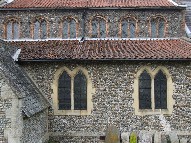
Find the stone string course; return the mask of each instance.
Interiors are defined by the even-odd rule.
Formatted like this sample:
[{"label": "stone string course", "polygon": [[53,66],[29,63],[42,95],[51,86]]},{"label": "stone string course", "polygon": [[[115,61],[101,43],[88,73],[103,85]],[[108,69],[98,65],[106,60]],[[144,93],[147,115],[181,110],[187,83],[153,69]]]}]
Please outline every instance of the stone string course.
[{"label": "stone string course", "polygon": [[[153,70],[159,66],[163,66],[167,68],[171,75],[173,81],[174,89],[173,93],[173,97],[175,101],[174,108],[172,115],[164,115],[166,120],[170,125],[172,131],[184,131],[191,132],[190,114],[191,116],[191,93],[190,89],[191,85],[191,64],[187,63],[159,63],[155,62],[151,63],[137,62],[122,62],[116,63],[109,62],[107,63],[89,63],[85,64],[81,63],[72,64],[56,63],[34,63],[36,64],[31,63],[23,64],[23,67],[38,86],[52,103],[51,94],[52,94],[51,83],[53,83],[54,74],[56,70],[60,67],[65,66],[71,70],[79,66],[81,66],[87,69],[89,73],[91,79],[96,92],[93,96],[92,103],[93,101],[93,107],[92,114],[88,116],[53,116],[53,109],[49,109],[49,132],[58,133],[62,133],[62,136],[74,136],[83,133],[83,136],[89,136],[93,135],[100,136],[104,136],[107,125],[111,123],[118,127],[121,133],[124,132],[128,132],[146,130],[163,131],[163,127],[160,123],[159,115],[154,115],[136,116],[134,113],[134,109],[132,106],[133,102],[133,86],[135,75],[140,68],[145,65],[151,66]],[[63,139],[63,141],[73,142],[74,138],[68,137]],[[94,137],[93,141],[97,142],[97,138]],[[83,138],[79,137],[82,141],[83,143]]]},{"label": "stone string course", "polygon": [[[182,37],[184,34],[184,28],[185,22],[183,16],[184,18],[184,13],[179,11],[180,10],[155,10],[157,11],[151,10],[97,10],[89,10],[86,12],[85,29],[85,36],[88,37],[91,35],[90,24],[92,18],[97,15],[102,16],[107,20],[108,28],[108,37],[118,37],[119,35],[119,29],[120,19],[124,17],[133,17],[137,19],[138,20],[138,24],[137,31],[138,29],[137,37],[146,38],[146,37],[150,37],[149,34],[149,21],[151,17],[162,16],[167,20],[166,38],[167,37]],[[30,38],[32,37],[31,33],[31,29],[30,27],[32,23],[31,22],[35,17],[39,17],[46,18],[48,21],[48,33],[49,37],[47,38],[61,38],[59,35],[60,27],[59,29],[59,24],[62,18],[67,16],[76,18],[79,22],[79,31],[78,37],[82,37],[82,31],[83,24],[82,17],[83,11],[77,10],[79,11],[75,11],[69,10],[67,11],[52,10],[48,11],[29,11],[31,12],[25,11],[2,11],[0,14],[0,38],[4,38],[5,33],[5,29],[4,24],[8,19],[13,17],[17,19],[21,22],[20,27],[20,37],[21,39],[26,38]]]}]

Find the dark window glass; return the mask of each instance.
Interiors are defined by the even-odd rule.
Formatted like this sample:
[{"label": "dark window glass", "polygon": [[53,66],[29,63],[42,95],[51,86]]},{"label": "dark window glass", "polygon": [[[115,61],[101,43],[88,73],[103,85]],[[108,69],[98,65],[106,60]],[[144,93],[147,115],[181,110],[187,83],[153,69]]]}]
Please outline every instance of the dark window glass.
[{"label": "dark window glass", "polygon": [[151,109],[151,78],[149,74],[148,74],[146,70],[140,75],[139,80],[139,108],[142,109]]},{"label": "dark window glass", "polygon": [[62,36],[63,39],[67,39],[68,37],[68,22],[65,20],[63,23]]},{"label": "dark window glass", "polygon": [[68,73],[64,71],[60,77],[59,79],[58,92],[58,98],[59,110],[71,110],[71,77],[67,74]]},{"label": "dark window glass", "polygon": [[40,32],[40,24],[37,20],[34,24],[34,39],[40,39],[39,32],[40,34],[39,30]]},{"label": "dark window glass", "polygon": [[9,22],[7,25],[7,38],[8,40],[12,39],[12,22]]},{"label": "dark window glass", "polygon": [[155,101],[155,108],[158,109],[167,109],[167,81],[166,77],[162,71],[160,70],[155,77],[154,81],[154,85]]},{"label": "dark window glass", "polygon": [[96,19],[92,21],[92,38],[98,38],[98,21],[96,21]]},{"label": "dark window glass", "polygon": [[70,38],[76,38],[76,22],[73,18],[70,22]]},{"label": "dark window glass", "polygon": [[46,39],[47,37],[47,24],[45,20],[43,22],[42,20],[41,27],[41,33],[42,31],[41,36],[42,39]]},{"label": "dark window glass", "polygon": [[101,19],[100,22],[100,38],[105,38],[106,36],[106,24],[104,19]]},{"label": "dark window glass", "polygon": [[129,22],[130,26],[130,38],[135,38],[135,21],[134,20],[130,20]]},{"label": "dark window glass", "polygon": [[16,22],[14,22],[13,25],[14,30],[13,33],[13,38],[15,39],[19,39],[19,24]]},{"label": "dark window glass", "polygon": [[122,30],[122,38],[127,38],[128,36],[128,31],[127,33],[128,29],[128,24],[127,20],[123,20],[122,23],[122,28],[121,26]]},{"label": "dark window glass", "polygon": [[87,82],[86,78],[82,72],[80,72],[75,76],[74,81],[74,110],[87,110]]},{"label": "dark window glass", "polygon": [[157,38],[157,32],[156,28],[157,28],[156,24],[156,20],[154,19],[152,19],[151,22],[151,37],[153,38]]},{"label": "dark window glass", "polygon": [[158,33],[158,37],[161,38],[165,37],[164,36],[164,27],[165,23],[163,18],[162,20],[160,17],[159,21],[158,25],[159,25]]}]

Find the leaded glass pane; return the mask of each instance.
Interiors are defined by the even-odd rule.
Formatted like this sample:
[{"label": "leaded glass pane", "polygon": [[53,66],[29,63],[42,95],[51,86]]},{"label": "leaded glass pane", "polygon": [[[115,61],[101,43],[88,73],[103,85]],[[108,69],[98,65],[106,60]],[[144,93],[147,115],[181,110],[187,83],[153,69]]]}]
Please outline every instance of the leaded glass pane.
[{"label": "leaded glass pane", "polygon": [[63,27],[62,36],[63,39],[68,39],[68,21],[65,20],[63,23]]},{"label": "leaded glass pane", "polygon": [[40,39],[39,32],[40,34],[39,30],[40,32],[40,24],[37,20],[34,24],[34,39]]},{"label": "leaded glass pane", "polygon": [[41,27],[41,33],[42,31],[41,36],[42,39],[46,39],[47,37],[47,24],[45,20],[43,22],[42,20]]},{"label": "leaded glass pane", "polygon": [[59,110],[71,110],[71,79],[69,75],[68,76],[67,72],[64,71],[60,77],[59,79],[58,88],[58,100]]},{"label": "leaded glass pane", "polygon": [[151,78],[149,74],[148,74],[146,70],[140,75],[139,80],[139,108],[142,109],[151,109]]},{"label": "leaded glass pane", "polygon": [[8,40],[12,39],[12,22],[9,22],[7,25],[7,38]]},{"label": "leaded glass pane", "polygon": [[130,20],[129,25],[130,23],[130,38],[135,38],[135,21],[134,20]]},{"label": "leaded glass pane", "polygon": [[14,32],[13,30],[14,33],[13,38],[15,39],[19,39],[19,24],[15,22],[13,24]]},{"label": "leaded glass pane", "polygon": [[153,20],[151,20],[151,37],[153,38],[157,38],[156,24],[156,22],[153,18]]},{"label": "leaded glass pane", "polygon": [[101,19],[100,22],[100,38],[106,38],[106,24],[104,19]]},{"label": "leaded glass pane", "polygon": [[155,101],[155,108],[158,109],[167,109],[167,81],[166,77],[162,71],[160,70],[155,77],[154,81],[154,85]]},{"label": "leaded glass pane", "polygon": [[122,38],[127,38],[128,36],[128,31],[127,33],[128,28],[128,24],[127,20],[123,20],[122,23],[122,28],[121,26],[122,30]]},{"label": "leaded glass pane", "polygon": [[75,76],[74,81],[74,109],[77,110],[87,110],[87,82],[86,78],[83,74],[83,73],[80,72]]},{"label": "leaded glass pane", "polygon": [[70,38],[76,38],[76,21],[75,20],[71,20],[70,23]]},{"label": "leaded glass pane", "polygon": [[159,38],[163,38],[164,36],[164,26],[165,24],[164,19],[159,19],[159,23],[158,36]]},{"label": "leaded glass pane", "polygon": [[98,38],[98,21],[96,19],[92,21],[92,38]]}]

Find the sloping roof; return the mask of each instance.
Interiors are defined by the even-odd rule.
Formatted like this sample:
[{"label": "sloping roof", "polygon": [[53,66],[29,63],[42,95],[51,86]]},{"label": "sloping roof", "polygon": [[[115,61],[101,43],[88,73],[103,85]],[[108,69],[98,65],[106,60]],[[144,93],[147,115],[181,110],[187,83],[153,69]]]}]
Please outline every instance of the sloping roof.
[{"label": "sloping roof", "polygon": [[190,31],[191,31],[191,0],[182,0],[182,4],[186,4],[187,5],[186,14],[185,21],[186,19],[186,24]]},{"label": "sloping roof", "polygon": [[175,40],[87,40],[80,42],[77,40],[60,40],[38,41],[25,41],[9,42],[13,45],[21,49],[21,52],[19,56],[19,61],[27,61],[58,60],[141,60],[145,59],[152,60],[157,60],[164,59],[162,60],[175,59],[191,59],[191,43],[180,39]]},{"label": "sloping roof", "polygon": [[[11,47],[0,40],[0,72],[6,80],[9,85],[16,94],[18,98],[22,98],[22,111],[29,117],[45,109],[49,106],[49,104],[47,100],[41,93],[38,89],[30,79],[24,71],[19,65],[14,62],[11,56],[14,52],[17,49],[12,47]],[[10,49],[13,51],[8,51]]]},{"label": "sloping roof", "polygon": [[4,6],[4,8],[45,8],[86,8],[84,7],[93,8],[112,7],[175,7],[175,5],[171,2],[168,0],[14,0],[13,2]]}]

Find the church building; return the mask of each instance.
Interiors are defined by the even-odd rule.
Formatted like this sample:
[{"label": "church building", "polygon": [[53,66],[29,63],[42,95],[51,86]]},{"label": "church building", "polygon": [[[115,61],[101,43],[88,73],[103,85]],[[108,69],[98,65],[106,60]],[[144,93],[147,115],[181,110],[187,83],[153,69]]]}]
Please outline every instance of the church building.
[{"label": "church building", "polygon": [[128,143],[132,133],[136,134],[138,143],[166,143],[170,140],[177,140],[181,143],[191,143],[191,27],[191,8],[185,5],[190,3],[176,0],[8,0],[0,2],[0,118],[0,143],[101,143],[105,142],[108,126],[115,126],[119,133],[121,142]]}]

